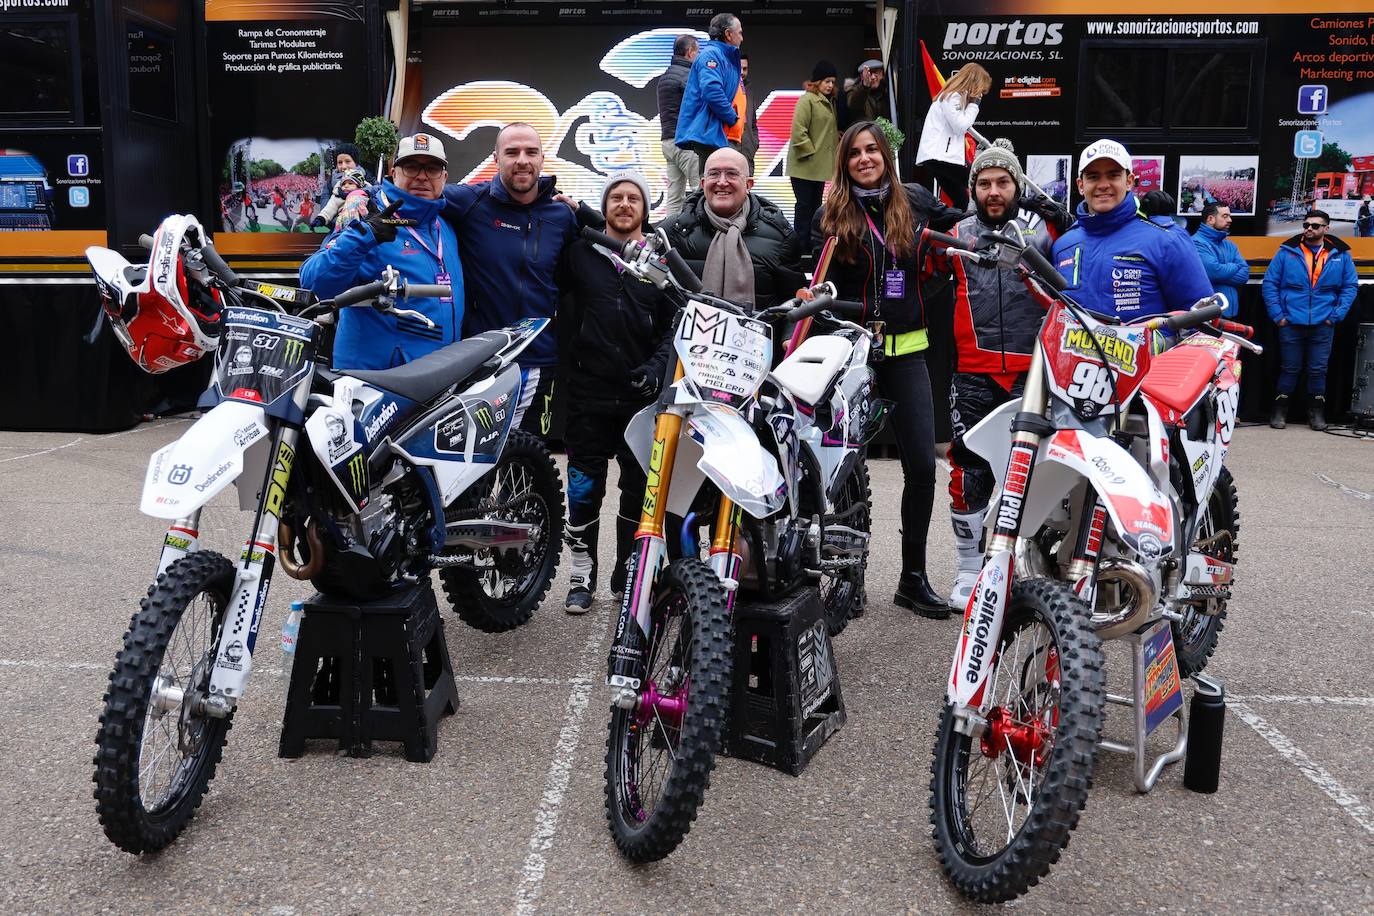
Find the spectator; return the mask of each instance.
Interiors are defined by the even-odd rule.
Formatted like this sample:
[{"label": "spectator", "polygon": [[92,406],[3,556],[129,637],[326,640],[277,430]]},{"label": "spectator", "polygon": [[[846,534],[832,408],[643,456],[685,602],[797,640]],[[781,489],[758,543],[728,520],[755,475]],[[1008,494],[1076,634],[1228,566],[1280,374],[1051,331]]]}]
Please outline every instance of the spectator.
[{"label": "spectator", "polygon": [[838,74],[832,63],[822,60],[813,67],[811,79],[804,83],[805,92],[797,101],[793,117],[787,164],[787,171],[795,195],[794,228],[800,238],[810,238],[812,216],[820,207],[825,183],[833,174],[838,135],[833,99]]},{"label": "spectator", "polygon": [[890,104],[888,100],[884,66],[880,60],[872,59],[863,62],[860,66],[858,79],[847,94],[848,108],[857,120],[873,121],[880,117],[891,118]]},{"label": "spectator", "polygon": [[893,602],[935,620],[949,617],[949,605],[932,590],[926,571],[926,545],[935,489],[935,432],[930,382],[924,352],[929,346],[924,298],[919,281],[926,252],[919,240],[926,225],[946,231],[960,218],[961,212],[941,205],[923,186],[898,184],[893,154],[882,132],[871,122],[856,122],[840,138],[831,185],[821,219],[814,222],[812,241],[817,247],[825,237],[834,236],[837,242],[827,278],[835,283],[842,299],[862,301],[865,307],[864,319],[883,323],[883,332],[874,355],[878,395],[894,402],[890,417],[902,464],[901,525],[902,572]]},{"label": "spectator", "polygon": [[[995,479],[988,462],[965,446],[963,436],[1005,401],[1020,397],[1045,312],[1011,269],[1000,264],[985,268],[961,258],[938,253],[931,258],[932,268],[954,277],[954,371],[950,386],[950,409],[953,438],[949,446],[951,518],[958,556],[955,583],[949,600],[952,611],[964,611],[983,563],[982,530]],[[987,233],[1009,234],[1048,256],[1052,245],[1052,234],[1067,229],[1068,214],[1047,198],[1026,199],[1026,180],[1010,143],[999,139],[976,155],[970,169],[974,212],[958,222],[952,234],[975,243]],[[1021,215],[1022,206],[1036,208],[1045,225]]]},{"label": "spectator", "polygon": [[671,217],[681,210],[685,195],[699,185],[701,163],[693,151],[679,148],[674,142],[686,82],[690,74],[692,63],[699,54],[698,40],[690,34],[678,35],[674,43],[672,60],[668,68],[660,78],[657,87],[657,99],[660,122],[661,145],[666,167],[668,183],[665,197],[666,217]]},{"label": "spectator", "polygon": [[354,144],[345,142],[335,146],[331,152],[333,160],[333,172],[336,176],[341,175],[351,170],[361,168],[366,175],[367,170],[362,160],[360,149]]},{"label": "spectator", "polygon": [[965,134],[978,118],[982,98],[991,87],[991,75],[979,64],[969,62],[950,79],[932,102],[925,118],[916,158],[917,164],[938,181],[940,191],[946,195],[956,209],[965,210],[968,203],[968,169],[965,152]]},{"label": "spectator", "polygon": [[1296,387],[1298,376],[1306,363],[1310,428],[1320,431],[1326,429],[1325,404],[1326,372],[1336,324],[1346,317],[1358,293],[1357,275],[1347,242],[1327,234],[1330,218],[1326,212],[1314,209],[1305,214],[1302,233],[1283,242],[1268,265],[1263,282],[1263,295],[1268,314],[1280,330],[1281,366],[1271,427],[1285,429],[1289,397]]},{"label": "spectator", "polygon": [[[301,265],[301,283],[322,298],[332,297],[350,287],[378,279],[386,265],[394,266],[408,282],[452,286],[454,295],[444,298],[407,298],[405,307],[425,314],[436,326],[432,328],[417,319],[386,314],[364,307],[340,310],[332,364],[339,369],[386,369],[412,361],[459,339],[463,315],[463,267],[458,255],[458,238],[440,216],[444,208],[442,196],[446,174],[446,154],[439,139],[423,133],[401,139],[390,179],[382,180],[370,216],[352,221],[326,238],[320,250]],[[400,207],[392,216],[383,216],[384,209],[399,201]]]},{"label": "spectator", "polygon": [[685,86],[675,137],[676,146],[696,152],[703,172],[706,160],[715,150],[727,146],[725,128],[735,124],[738,118],[733,103],[740,80],[740,47],[743,37],[742,23],[731,13],[720,13],[713,17],[708,27],[709,40],[694,61]]},{"label": "spectator", "polygon": [[708,292],[733,301],[750,304],[758,311],[791,298],[805,280],[800,263],[800,242],[780,209],[766,199],[750,192],[755,181],[747,175],[747,160],[736,150],[720,149],[709,157],[699,193],[691,196],[681,214],[660,224],[668,233],[671,242],[702,280]]},{"label": "spectator", "polygon": [[[606,490],[608,463],[613,456],[618,460],[620,497],[616,528],[616,562],[610,577],[611,592],[623,593],[625,563],[631,550],[645,488],[645,474],[623,437],[632,416],[652,401],[661,384],[667,365],[674,307],[663,291],[621,272],[600,247],[578,238],[568,246],[562,285],[568,295],[560,316],[560,331],[569,345],[569,413],[565,436],[568,458],[568,518],[565,535],[571,554],[570,589],[565,603],[568,613],[581,614],[590,607],[597,585],[597,550],[600,508]],[[613,172],[602,191],[601,209],[606,219],[605,232],[621,241],[642,240],[650,194],[645,178],[636,171]]]},{"label": "spectator", "polygon": [[754,176],[755,164],[754,159],[760,144],[757,123],[757,102],[750,86],[749,71],[749,62],[747,54],[741,52],[740,58],[741,74],[741,91],[744,97],[741,113],[744,123],[740,140],[729,145],[743,154],[748,162],[750,176]]},{"label": "spectator", "polygon": [[1201,223],[1193,236],[1193,242],[1214,292],[1226,298],[1224,316],[1230,318],[1238,314],[1239,290],[1249,280],[1250,268],[1234,243],[1228,237],[1232,222],[1230,207],[1214,202],[1204,206]]},{"label": "spectator", "polygon": [[[354,168],[342,173],[335,185],[330,196],[311,225],[326,226],[337,218],[343,218],[342,210],[350,194],[366,187],[366,175],[360,168]],[[345,221],[335,223],[335,228],[343,225]]]},{"label": "spectator", "polygon": [[1138,209],[1147,217],[1156,222],[1167,226],[1176,224],[1174,217],[1175,203],[1174,198],[1165,191],[1156,189],[1148,192],[1141,196],[1138,203]]},{"label": "spectator", "polygon": [[[280,185],[274,185],[271,192],[271,198],[272,206],[271,215],[284,225],[290,226],[290,216],[285,207],[286,199]],[[283,216],[277,217],[279,210]]]},{"label": "spectator", "polygon": [[1131,190],[1134,183],[1130,155],[1120,143],[1104,138],[1089,145],[1080,157],[1077,187],[1083,201],[1077,206],[1078,223],[1055,242],[1052,260],[1069,282],[1069,291],[1080,304],[1097,313],[1128,321],[1176,310],[1185,310],[1213,293],[1198,255],[1185,232],[1171,223],[1159,224],[1141,213]]},{"label": "spectator", "polygon": [[1374,236],[1374,216],[1371,212],[1371,198],[1365,195],[1357,212],[1356,227],[1356,237],[1369,237]]},{"label": "spectator", "polygon": [[[556,199],[555,177],[542,175],[544,156],[541,138],[532,125],[513,121],[498,132],[493,156],[498,167],[498,176],[480,184],[446,185],[444,217],[455,227],[464,263],[466,302],[464,331],[467,336],[507,326],[528,317],[554,318],[559,295],[554,275],[565,247],[577,236],[575,213]],[[542,438],[550,433],[558,345],[552,324],[534,339],[519,359],[524,381],[514,421]]]}]

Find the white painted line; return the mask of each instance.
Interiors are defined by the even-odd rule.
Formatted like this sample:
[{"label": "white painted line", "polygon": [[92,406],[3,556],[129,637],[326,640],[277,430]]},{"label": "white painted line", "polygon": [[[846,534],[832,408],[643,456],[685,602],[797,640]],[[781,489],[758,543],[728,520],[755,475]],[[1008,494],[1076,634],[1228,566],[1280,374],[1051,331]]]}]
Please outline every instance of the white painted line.
[{"label": "white painted line", "polygon": [[1314,762],[1286,736],[1253,712],[1244,702],[1228,702],[1228,707],[1239,718],[1263,738],[1283,757],[1291,763],[1361,827],[1369,833],[1374,835],[1374,812],[1322,767]]},{"label": "white painted line", "polygon": [[[522,867],[522,878],[516,894],[515,909],[517,916],[529,916],[535,912],[547,868],[547,857],[556,836],[582,730],[583,722],[594,685],[593,678],[588,674],[570,690],[565,707],[564,721],[554,749],[538,811],[535,815],[535,825],[528,842],[528,852]],[[576,669],[580,673],[587,672],[599,654],[609,620],[609,612],[603,607],[591,622],[591,632],[581,651]]]},{"label": "white painted line", "polygon": [[1367,501],[1374,500],[1374,495],[1360,490],[1349,487],[1335,480],[1324,474],[1319,473],[1315,475],[1317,479],[1330,486],[1337,489],[1346,495],[1351,496],[1358,500]]},{"label": "white painted line", "polygon": [[0,459],[0,463],[5,463],[40,456],[71,447],[85,441],[84,437],[79,437],[71,441],[62,445],[39,451],[2,459]]},{"label": "white painted line", "polygon": [[113,661],[104,664],[76,662],[72,663],[32,660],[0,659],[0,667],[65,670],[110,670],[113,666]]},{"label": "white painted line", "polygon": [[103,441],[166,426],[195,422],[188,419],[173,419],[162,423],[153,422],[145,423],[130,429],[115,433],[105,434],[93,437],[79,437],[62,445],[38,451],[0,459],[0,463],[4,463],[36,457],[69,448],[93,439],[97,441]]},{"label": "white painted line", "polygon": [[1374,707],[1374,697],[1316,696],[1266,695],[1248,695],[1244,696],[1228,696],[1226,700],[1242,703],[1294,704],[1299,705],[1327,705],[1361,707]]}]

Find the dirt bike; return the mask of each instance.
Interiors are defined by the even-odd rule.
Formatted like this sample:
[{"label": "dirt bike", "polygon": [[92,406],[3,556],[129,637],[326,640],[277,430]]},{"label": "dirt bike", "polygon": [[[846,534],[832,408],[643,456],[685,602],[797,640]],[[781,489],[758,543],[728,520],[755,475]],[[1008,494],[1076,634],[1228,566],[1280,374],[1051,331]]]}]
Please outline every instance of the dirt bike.
[{"label": "dirt bike", "polygon": [[[511,427],[522,384],[516,357],[548,323],[537,318],[455,343],[396,369],[334,372],[322,350],[322,333],[344,307],[366,307],[429,324],[423,313],[397,306],[408,297],[447,297],[447,286],[407,284],[389,267],[381,279],[318,302],[305,290],[240,281],[217,254],[193,217],[169,217],[147,246],[166,253],[167,268],[188,283],[213,287],[223,304],[216,369],[199,406],[206,412],[179,439],[151,455],[139,509],[152,517],[170,519],[154,582],[133,618],[112,671],[97,738],[95,793],[100,820],[110,841],[133,854],[165,848],[187,826],[213,778],[236,707],[244,695],[275,567],[329,595],[369,601],[439,570],[445,591],[462,620],[495,632],[523,624],[547,591],[559,557],[563,511],[558,469],[542,442]],[[236,564],[199,544],[202,507],[235,482],[239,509],[253,512],[251,530]],[[107,307],[127,308],[146,285],[147,271],[106,248],[87,252]]]},{"label": "dirt bike", "polygon": [[[606,809],[613,838],[625,857],[642,862],[664,858],[683,840],[704,797],[726,722],[734,650],[730,613],[741,590],[768,596],[784,594],[803,583],[833,584],[827,615],[850,615],[862,600],[870,517],[863,447],[881,423],[885,406],[873,396],[870,330],[836,316],[836,312],[862,313],[860,304],[835,301],[833,285],[815,289],[813,301],[793,300],[751,315],[748,307],[702,293],[700,282],[661,232],[642,245],[584,230],[622,269],[667,291],[682,307],[672,335],[676,358],[669,363],[658,400],[631,419],[625,437],[648,475],[644,503],[609,659],[607,682],[613,695],[606,759]],[[795,342],[795,348],[772,371],[773,323],[800,321],[816,314],[835,330]],[[708,562],[701,561],[695,535],[696,519],[712,519]],[[669,514],[682,518],[680,539],[664,527]]]},{"label": "dirt bike", "polygon": [[[1037,250],[995,234],[996,252],[968,252],[965,241],[927,233],[951,254],[1015,269],[1046,311],[1021,398],[1001,406],[965,435],[965,444],[993,467],[997,482],[986,518],[986,560],[970,598],[953,660],[932,762],[931,819],[937,849],[948,878],[967,896],[985,903],[1012,899],[1036,883],[1058,858],[1086,802],[1098,747],[1136,754],[1136,788],[1148,792],[1165,765],[1183,757],[1188,742],[1180,679],[1196,673],[1210,654],[1233,580],[1237,521],[1235,486],[1223,463],[1236,424],[1240,346],[1259,351],[1247,338],[1253,329],[1220,320],[1221,304],[1212,296],[1186,311],[1127,325],[1087,311],[1063,293],[1065,281]],[[1121,638],[1134,647],[1136,701],[1106,694],[1101,642]],[[1136,707],[1136,741],[1133,746],[1099,740],[1107,701]],[[1146,736],[1170,717],[1178,718],[1179,743],[1147,768]]]}]

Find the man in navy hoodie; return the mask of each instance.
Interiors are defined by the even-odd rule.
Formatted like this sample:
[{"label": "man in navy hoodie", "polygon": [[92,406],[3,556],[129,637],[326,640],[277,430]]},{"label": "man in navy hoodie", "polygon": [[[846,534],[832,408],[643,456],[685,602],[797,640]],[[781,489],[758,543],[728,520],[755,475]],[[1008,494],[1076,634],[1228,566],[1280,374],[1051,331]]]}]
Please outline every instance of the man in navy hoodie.
[{"label": "man in navy hoodie", "polygon": [[1131,189],[1134,182],[1129,154],[1121,144],[1104,138],[1089,145],[1081,156],[1077,186],[1084,200],[1077,208],[1077,224],[1057,240],[1052,250],[1052,261],[1069,282],[1068,293],[1087,309],[1128,322],[1171,311],[1187,310],[1200,299],[1212,296],[1212,287],[1187,233],[1171,224],[1163,225],[1139,213]]},{"label": "man in navy hoodie", "polygon": [[[515,121],[499,130],[494,154],[499,176],[485,183],[446,185],[443,195],[446,205],[443,215],[456,231],[462,256],[466,297],[464,336],[502,328],[528,317],[554,318],[560,294],[554,276],[565,247],[578,236],[575,215],[569,207],[556,199],[555,178],[541,176],[544,157],[542,142],[533,125]],[[514,423],[542,438],[549,435],[558,351],[555,326],[549,325],[518,358],[525,379]]]}]

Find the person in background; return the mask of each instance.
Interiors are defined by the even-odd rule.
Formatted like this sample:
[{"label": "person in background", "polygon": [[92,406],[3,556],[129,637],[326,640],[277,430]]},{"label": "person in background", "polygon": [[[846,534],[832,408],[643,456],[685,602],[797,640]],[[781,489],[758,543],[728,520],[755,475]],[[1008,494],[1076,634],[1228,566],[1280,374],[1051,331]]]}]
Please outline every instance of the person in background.
[{"label": "person in background", "polygon": [[833,98],[836,92],[837,70],[829,61],[821,60],[814,66],[810,80],[804,83],[805,93],[797,100],[793,117],[787,162],[787,171],[795,197],[794,228],[800,238],[810,238],[812,217],[820,207],[825,184],[833,174],[838,132]]},{"label": "person in background", "polygon": [[[605,494],[609,459],[618,461],[620,496],[616,527],[616,561],[610,577],[610,589],[616,596],[623,592],[625,563],[631,550],[645,488],[645,475],[623,436],[630,419],[656,396],[666,369],[675,306],[664,292],[621,271],[603,248],[580,238],[569,244],[559,282],[566,295],[560,311],[560,333],[568,344],[569,415],[564,438],[568,456],[568,517],[565,535],[571,554],[570,589],[565,603],[568,614],[581,614],[590,608],[597,586],[597,551],[600,508]],[[606,233],[623,242],[644,239],[650,193],[643,175],[627,170],[609,175],[600,200]]]},{"label": "person in background", "polygon": [[339,228],[347,222],[344,211],[350,195],[365,188],[367,184],[365,174],[361,168],[354,168],[343,172],[336,183],[330,196],[321,210],[312,222],[312,227],[327,226],[332,222],[331,228]]},{"label": "person in background", "polygon": [[1357,212],[1356,227],[1356,237],[1369,237],[1374,236],[1374,214],[1371,210],[1371,198],[1365,195]]},{"label": "person in background", "polygon": [[1229,206],[1213,202],[1203,207],[1202,220],[1192,238],[1214,292],[1226,297],[1224,316],[1231,319],[1238,313],[1240,290],[1249,279],[1250,267],[1234,243],[1227,238],[1233,221]]},{"label": "person in background", "polygon": [[880,129],[871,122],[856,122],[841,137],[822,217],[813,224],[812,244],[817,250],[825,238],[835,236],[837,243],[826,279],[834,282],[842,299],[860,301],[866,306],[862,321],[883,322],[883,332],[872,353],[878,396],[893,401],[889,422],[898,446],[903,475],[901,500],[901,575],[893,603],[926,617],[942,620],[950,615],[949,604],[932,590],[926,571],[926,547],[935,491],[935,430],[930,380],[924,354],[929,345],[925,305],[920,282],[928,250],[920,241],[926,226],[944,231],[954,225],[963,213],[940,203],[924,187],[898,183],[892,151]]},{"label": "person in background", "polygon": [[716,150],[727,146],[725,129],[735,124],[738,119],[733,103],[740,82],[740,48],[743,38],[743,29],[738,17],[729,13],[720,13],[712,18],[708,27],[709,40],[693,63],[684,91],[675,137],[676,145],[697,155],[704,173],[706,159]]},{"label": "person in background", "polygon": [[[407,298],[404,307],[421,312],[436,324],[432,328],[417,319],[380,313],[370,307],[344,308],[339,313],[332,363],[336,369],[386,369],[405,364],[460,339],[463,316],[463,268],[458,251],[458,241],[451,227],[440,217],[447,159],[440,139],[423,133],[401,139],[390,179],[383,179],[365,218],[353,220],[327,237],[319,250],[301,266],[301,283],[322,299],[332,297],[353,286],[377,280],[386,266],[394,266],[408,282],[452,286],[453,295],[445,298]],[[389,215],[384,211],[399,201],[399,208]]]},{"label": "person in background", "polygon": [[1266,310],[1280,331],[1281,365],[1271,427],[1285,429],[1289,398],[1296,386],[1300,372],[1306,363],[1310,428],[1321,431],[1326,429],[1325,406],[1326,373],[1336,325],[1346,317],[1358,294],[1357,274],[1348,243],[1327,233],[1330,220],[1328,213],[1313,208],[1303,218],[1302,233],[1283,242],[1268,265],[1262,285]]},{"label": "person in background", "polygon": [[741,74],[741,91],[743,95],[743,105],[742,109],[737,105],[737,111],[742,111],[741,116],[744,124],[741,137],[738,142],[730,142],[730,146],[743,154],[748,162],[750,176],[754,175],[755,166],[754,159],[760,144],[757,122],[757,102],[750,86],[748,54],[741,52],[740,58]]},{"label": "person in background", "polygon": [[1177,225],[1178,221],[1175,217],[1176,202],[1172,196],[1161,189],[1154,189],[1141,196],[1138,203],[1139,211],[1152,220],[1163,225]]},{"label": "person in background", "polygon": [[362,157],[358,147],[354,144],[345,142],[335,146],[331,152],[333,160],[333,173],[335,178],[354,169],[362,169],[366,176],[367,171],[362,161]]},{"label": "person in background", "polygon": [[656,90],[660,123],[661,145],[666,167],[668,181],[665,198],[666,216],[670,217],[680,211],[686,194],[698,187],[700,176],[700,162],[695,153],[678,147],[674,141],[685,87],[693,62],[699,54],[698,40],[690,34],[678,35],[674,43],[672,60],[667,70],[660,76]]},{"label": "person in background", "polygon": [[940,191],[947,196],[955,208],[962,210],[968,208],[968,170],[965,153],[965,134],[977,119],[983,97],[990,90],[992,83],[990,75],[980,64],[968,63],[950,79],[932,102],[925,118],[916,158],[918,167],[922,168],[938,182]]},{"label": "person in background", "polygon": [[860,66],[858,79],[847,94],[848,106],[852,116],[860,120],[874,121],[880,117],[890,118],[891,114],[885,77],[885,69],[880,59],[865,60]]}]

